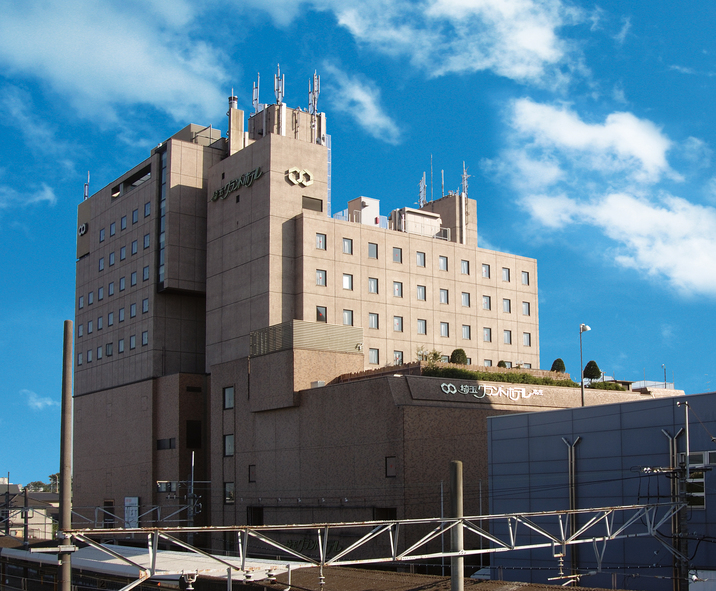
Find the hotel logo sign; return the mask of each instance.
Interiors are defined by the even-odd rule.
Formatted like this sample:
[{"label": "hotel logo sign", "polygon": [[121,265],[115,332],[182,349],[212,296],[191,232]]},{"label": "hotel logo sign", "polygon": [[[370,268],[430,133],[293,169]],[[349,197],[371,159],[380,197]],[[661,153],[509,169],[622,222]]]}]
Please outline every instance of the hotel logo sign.
[{"label": "hotel logo sign", "polygon": [[534,396],[543,396],[543,391],[540,389],[529,389],[522,387],[507,387],[488,385],[468,385],[464,384],[457,386],[450,382],[441,383],[441,390],[447,394],[460,394],[466,396],[471,396],[477,399],[488,397],[506,398],[512,401],[517,401],[521,399],[528,399]]},{"label": "hotel logo sign", "polygon": [[261,177],[263,174],[260,167],[257,168],[249,172],[245,173],[240,177],[231,181],[215,191],[212,196],[211,201],[216,201],[219,199],[225,199],[232,192],[242,187],[251,187],[254,181]]},{"label": "hotel logo sign", "polygon": [[309,170],[305,169],[300,169],[296,167],[293,167],[286,171],[286,177],[289,182],[294,185],[300,185],[304,187],[307,187],[313,184],[313,174]]}]

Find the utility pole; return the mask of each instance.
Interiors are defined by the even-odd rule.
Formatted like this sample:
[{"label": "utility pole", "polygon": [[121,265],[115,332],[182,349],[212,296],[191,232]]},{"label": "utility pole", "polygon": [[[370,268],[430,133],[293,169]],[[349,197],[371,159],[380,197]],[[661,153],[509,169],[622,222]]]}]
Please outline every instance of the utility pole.
[{"label": "utility pole", "polygon": [[[461,461],[453,460],[450,465],[450,517],[459,518],[463,518],[463,465]],[[464,591],[464,556],[453,556],[451,559],[451,591]],[[463,527],[461,523],[451,528],[451,552],[461,552],[464,550],[463,541]]]},{"label": "utility pole", "polygon": [[[60,538],[60,548],[59,555],[61,563],[60,574],[61,591],[71,591],[71,551],[72,541],[64,532],[72,529],[71,513],[72,508],[72,378],[73,356],[72,352],[73,334],[73,324],[72,320],[65,320],[64,327],[62,384],[60,470]],[[64,550],[62,546],[68,546]]]},{"label": "utility pole", "polygon": [[23,544],[26,549],[29,544],[29,493],[27,487],[25,487],[24,492],[23,524]]}]

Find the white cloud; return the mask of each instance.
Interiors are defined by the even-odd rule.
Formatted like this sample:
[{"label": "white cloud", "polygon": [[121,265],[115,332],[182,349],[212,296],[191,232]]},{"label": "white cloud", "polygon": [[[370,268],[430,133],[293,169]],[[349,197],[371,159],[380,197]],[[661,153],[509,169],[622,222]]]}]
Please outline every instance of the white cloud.
[{"label": "white cloud", "polygon": [[398,126],[386,113],[380,104],[380,92],[376,85],[370,81],[357,76],[350,76],[332,64],[324,63],[323,68],[328,75],[324,86],[333,87],[328,99],[334,110],[346,113],[371,136],[391,144],[398,144],[401,140],[401,132]]},{"label": "white cloud", "polygon": [[30,408],[34,410],[41,411],[49,407],[56,406],[60,406],[60,403],[48,397],[40,397],[37,393],[23,388],[19,393],[27,397],[27,403]]},{"label": "white cloud", "polygon": [[117,108],[129,104],[151,105],[178,118],[207,117],[223,107],[225,93],[219,92],[217,85],[227,78],[219,59],[220,51],[193,37],[188,24],[195,16],[188,3],[181,1],[169,5],[155,0],[150,3],[93,2],[89,0],[31,0],[23,3],[0,1],[3,17],[0,21],[0,63],[8,73],[37,77],[69,101],[81,114],[107,121],[117,117]]},{"label": "white cloud", "polygon": [[56,204],[57,198],[53,189],[43,182],[40,186],[31,191],[19,192],[15,189],[11,187],[0,185],[0,210],[12,207],[18,207],[41,203],[53,206]]},{"label": "white cloud", "polygon": [[621,29],[618,34],[614,35],[615,42],[616,40],[619,45],[623,45],[629,31],[631,27],[631,21],[630,17],[626,17],[621,20],[623,20],[623,24]]}]

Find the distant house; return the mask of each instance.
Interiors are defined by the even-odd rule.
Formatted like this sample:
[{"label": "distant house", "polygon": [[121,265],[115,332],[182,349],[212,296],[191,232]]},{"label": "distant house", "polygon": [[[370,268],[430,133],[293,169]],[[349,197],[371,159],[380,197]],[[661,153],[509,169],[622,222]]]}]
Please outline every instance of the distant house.
[{"label": "distant house", "polygon": [[54,528],[59,516],[59,497],[57,493],[23,491],[20,485],[14,484],[0,483],[0,533],[14,537],[24,539],[26,526],[28,540],[39,540],[52,539],[54,535]]}]

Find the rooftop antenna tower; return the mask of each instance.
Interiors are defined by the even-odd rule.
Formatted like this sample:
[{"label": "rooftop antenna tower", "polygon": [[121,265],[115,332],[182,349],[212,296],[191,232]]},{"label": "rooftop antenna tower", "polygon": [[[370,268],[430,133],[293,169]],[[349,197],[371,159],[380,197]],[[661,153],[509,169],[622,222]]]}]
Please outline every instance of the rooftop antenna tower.
[{"label": "rooftop antenna tower", "polygon": [[467,180],[471,175],[467,175],[467,171],[464,160],[463,162],[462,183],[462,191],[467,198],[468,192],[468,180]]},{"label": "rooftop antenna tower", "polygon": [[431,184],[431,201],[435,200],[434,199],[433,188],[433,158],[432,153],[430,158]]},{"label": "rooftop antenna tower", "polygon": [[421,208],[425,206],[427,202],[426,193],[427,186],[426,185],[426,175],[424,171],[422,178],[419,182],[419,207]]},{"label": "rooftop antenna tower", "polygon": [[257,82],[253,86],[253,95],[252,102],[254,109],[254,114],[258,113],[258,109],[260,104],[259,101],[259,93],[260,77],[260,73],[257,73]]},{"label": "rooftop antenna tower", "polygon": [[318,97],[320,93],[320,76],[317,75],[317,71],[314,70],[314,74],[311,81],[309,79],[309,112],[311,116],[311,134],[312,136],[311,141],[315,143],[316,139],[316,117],[318,113],[318,106],[317,108]]},{"label": "rooftop antenna tower", "polygon": [[281,77],[280,68],[280,64],[277,64],[277,73],[274,77],[274,87],[277,104],[281,105],[283,100],[285,83],[285,74]]},{"label": "rooftop antenna tower", "polygon": [[84,185],[84,200],[88,199],[89,195],[89,194],[90,172],[88,170],[87,177],[87,181]]},{"label": "rooftop antenna tower", "polygon": [[442,170],[441,171],[442,186],[441,191],[441,197],[443,197],[445,196],[445,192],[444,173],[444,169]]}]

